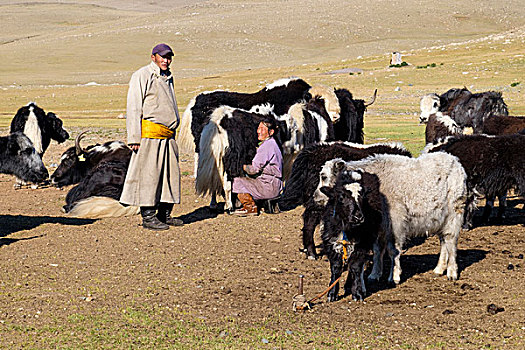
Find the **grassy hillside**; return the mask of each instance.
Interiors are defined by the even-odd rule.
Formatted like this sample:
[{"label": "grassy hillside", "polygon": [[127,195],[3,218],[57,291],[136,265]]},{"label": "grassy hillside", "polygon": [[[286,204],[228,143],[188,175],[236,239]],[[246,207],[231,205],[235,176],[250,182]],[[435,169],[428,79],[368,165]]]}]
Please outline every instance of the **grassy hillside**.
[{"label": "grassy hillside", "polygon": [[[409,143],[409,148],[418,149],[422,144],[422,127],[417,124],[419,97],[430,92],[443,92],[449,88],[466,86],[474,91],[501,90],[512,114],[525,114],[525,105],[522,90],[525,9],[518,0],[495,4],[483,1],[437,3],[428,1],[387,2],[376,0],[350,6],[346,2],[284,1],[275,0],[246,3],[242,1],[194,2],[188,0],[186,7],[175,1],[163,12],[152,14],[147,6],[129,11],[124,2],[112,1],[105,7],[85,1],[77,3],[40,2],[17,4],[5,1],[0,2],[0,59],[3,63],[0,67],[0,126],[7,126],[17,109],[32,100],[65,119],[65,125],[124,128],[124,120],[115,118],[125,112],[125,98],[129,77],[134,70],[148,62],[148,52],[157,41],[169,42],[177,53],[172,67],[177,79],[176,91],[181,109],[200,91],[219,89],[254,92],[275,79],[295,75],[314,83],[347,88],[358,98],[370,98],[375,87],[379,90],[377,102],[366,113],[367,142],[394,139]],[[389,68],[390,51],[401,51],[408,67]],[[345,67],[361,70],[353,74],[326,74]]]}]

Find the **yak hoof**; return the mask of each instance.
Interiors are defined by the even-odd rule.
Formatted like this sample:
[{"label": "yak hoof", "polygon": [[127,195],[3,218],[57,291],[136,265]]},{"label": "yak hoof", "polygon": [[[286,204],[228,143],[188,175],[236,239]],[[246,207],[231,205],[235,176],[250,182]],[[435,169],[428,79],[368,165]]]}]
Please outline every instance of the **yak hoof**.
[{"label": "yak hoof", "polygon": [[353,300],[356,301],[362,302],[364,300],[363,296],[359,293],[354,294],[356,295],[352,295]]},{"label": "yak hoof", "polygon": [[380,278],[380,275],[370,274],[367,278],[368,281],[371,282],[378,282]]},{"label": "yak hoof", "polygon": [[327,300],[329,302],[333,302],[337,301],[337,295],[335,293],[331,293],[331,291],[328,295]]}]

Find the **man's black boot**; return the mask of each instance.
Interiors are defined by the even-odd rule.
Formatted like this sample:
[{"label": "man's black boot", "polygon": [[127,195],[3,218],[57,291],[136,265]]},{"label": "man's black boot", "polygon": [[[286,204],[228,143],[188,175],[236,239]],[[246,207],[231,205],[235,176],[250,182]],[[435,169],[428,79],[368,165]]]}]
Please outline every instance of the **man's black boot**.
[{"label": "man's black boot", "polygon": [[166,203],[160,202],[157,214],[157,219],[161,222],[171,226],[181,226],[183,225],[183,221],[179,219],[174,218],[171,216],[171,212],[173,208],[174,204],[172,203]]},{"label": "man's black boot", "polygon": [[165,223],[161,222],[156,216],[156,211],[154,207],[141,207],[140,209],[142,218],[143,220],[142,226],[145,228],[152,230],[165,230],[169,229],[169,226]]}]

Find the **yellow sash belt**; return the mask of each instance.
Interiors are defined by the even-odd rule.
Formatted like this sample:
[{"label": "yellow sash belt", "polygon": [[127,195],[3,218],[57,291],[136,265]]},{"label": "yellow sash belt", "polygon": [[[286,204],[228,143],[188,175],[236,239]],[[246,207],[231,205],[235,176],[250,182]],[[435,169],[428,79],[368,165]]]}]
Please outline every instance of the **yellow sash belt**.
[{"label": "yellow sash belt", "polygon": [[143,138],[162,139],[166,139],[170,138],[174,135],[174,131],[163,125],[152,122],[148,120],[142,119],[141,133],[141,137]]}]

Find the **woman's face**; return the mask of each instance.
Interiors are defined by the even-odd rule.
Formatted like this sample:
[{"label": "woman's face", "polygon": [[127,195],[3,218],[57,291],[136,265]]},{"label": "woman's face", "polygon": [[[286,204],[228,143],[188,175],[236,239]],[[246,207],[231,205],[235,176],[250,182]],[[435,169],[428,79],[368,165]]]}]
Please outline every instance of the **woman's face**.
[{"label": "woman's face", "polygon": [[257,130],[258,138],[259,141],[263,141],[273,135],[273,130],[269,130],[267,126],[263,123],[265,122],[260,122]]}]

